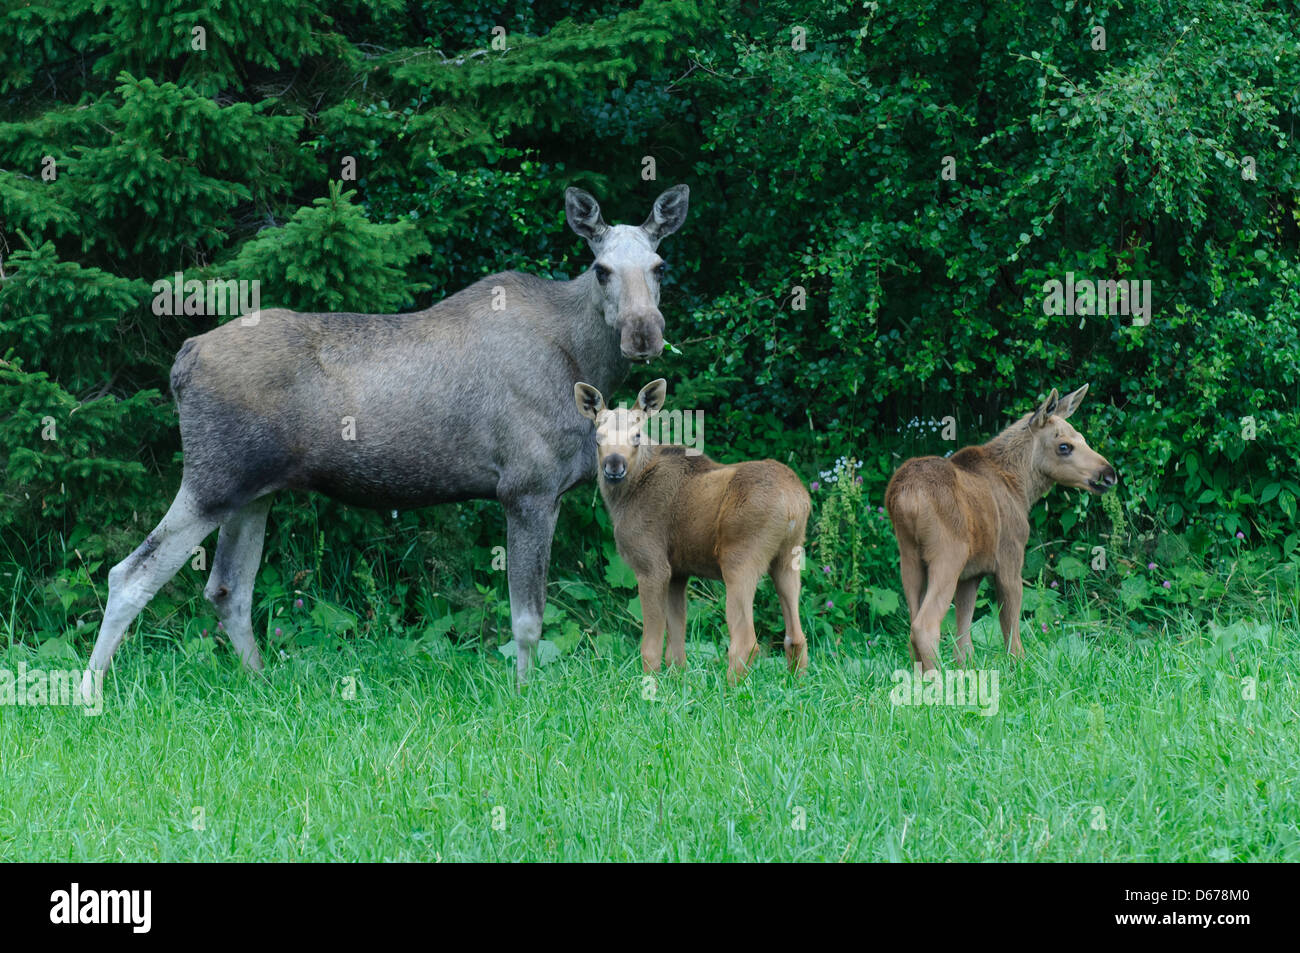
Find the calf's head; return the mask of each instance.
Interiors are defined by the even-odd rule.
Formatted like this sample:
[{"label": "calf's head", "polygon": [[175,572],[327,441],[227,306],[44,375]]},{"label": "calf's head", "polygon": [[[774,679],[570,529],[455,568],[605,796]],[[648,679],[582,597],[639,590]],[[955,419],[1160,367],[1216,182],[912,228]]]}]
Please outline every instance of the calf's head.
[{"label": "calf's head", "polygon": [[608,408],[600,391],[588,383],[579,382],[574,385],[575,402],[580,413],[595,422],[598,448],[598,475],[604,485],[617,485],[642,467],[650,452],[650,440],[643,430],[646,421],[663,407],[666,394],[666,380],[658,379],[646,385],[639,392],[633,407]]},{"label": "calf's head", "polygon": [[665,264],[656,251],[660,241],[680,228],[686,218],[690,192],[686,185],[677,185],[663,193],[656,201],[646,222],[639,226],[620,225],[610,226],[603,221],[598,203],[588,192],[575,188],[566,189],[565,204],[567,221],[575,233],[587,240],[595,256],[594,269],[606,322],[619,332],[621,354],[631,360],[647,362],[661,354],[664,346],[664,318],[658,307]]},{"label": "calf's head", "polygon": [[1033,469],[1044,477],[1056,483],[1101,494],[1117,483],[1118,479],[1116,472],[1106,459],[1089,447],[1085,439],[1067,420],[1079,406],[1088,389],[1087,384],[1062,398],[1054,388],[1045,401],[1027,420],[1033,443]]}]

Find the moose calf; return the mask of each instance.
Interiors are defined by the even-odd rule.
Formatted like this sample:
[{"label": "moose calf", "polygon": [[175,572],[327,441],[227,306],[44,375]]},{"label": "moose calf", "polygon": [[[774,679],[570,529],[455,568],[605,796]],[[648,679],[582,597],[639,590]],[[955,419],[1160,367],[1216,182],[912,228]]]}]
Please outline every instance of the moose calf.
[{"label": "moose calf", "polygon": [[963,663],[971,650],[970,629],[978,585],[984,576],[993,575],[1000,608],[1000,624],[1007,648],[1015,656],[1023,655],[1019,632],[1024,553],[1029,534],[1028,511],[1055,483],[1102,494],[1117,482],[1116,472],[1066,420],[1075,412],[1089,388],[1087,384],[1060,399],[1055,388],[1036,411],[1021,418],[987,443],[962,449],[947,459],[931,456],[908,459],[892,476],[884,499],[899,546],[901,579],[911,617],[911,654],[927,671],[936,667],[941,622],[951,601],[956,603],[958,664]]},{"label": "moose calf", "polygon": [[807,647],[799,616],[800,570],[810,498],[798,477],[786,466],[772,459],[721,465],[704,456],[688,454],[683,446],[651,445],[641,426],[664,406],[666,381],[660,378],[641,389],[633,408],[608,409],[598,388],[578,381],[573,388],[578,410],[596,424],[599,489],[612,519],[618,551],[636,574],[643,613],[642,661],[645,672],[660,670],[666,619],[669,664],[685,666],[686,589],[690,577],[721,578],[725,581],[728,628],[730,635],[728,677],[733,683],[743,676],[757,648],[753,619],[753,602],[758,579],[769,572],[781,603],[785,627],[784,649],[791,671],[802,671],[807,665]]}]

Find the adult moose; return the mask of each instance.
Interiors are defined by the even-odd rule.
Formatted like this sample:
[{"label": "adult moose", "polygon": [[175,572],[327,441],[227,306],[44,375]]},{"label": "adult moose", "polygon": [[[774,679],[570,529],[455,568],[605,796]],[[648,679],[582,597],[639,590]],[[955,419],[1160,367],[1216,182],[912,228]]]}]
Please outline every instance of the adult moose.
[{"label": "adult moose", "polygon": [[947,459],[931,456],[908,459],[898,468],[886,488],[885,502],[900,550],[900,574],[911,617],[911,655],[927,671],[937,667],[941,623],[951,602],[955,602],[957,627],[957,661],[963,663],[971,651],[970,631],[978,586],[984,576],[992,575],[1000,605],[1000,625],[1008,651],[1015,656],[1024,655],[1019,634],[1024,554],[1029,535],[1028,513],[1055,483],[1102,494],[1117,483],[1117,473],[1107,460],[1089,447],[1084,437],[1067,422],[1089,390],[1086,384],[1062,398],[1054,388],[1044,402],[984,445],[963,448]]},{"label": "adult moose", "polygon": [[170,374],[179,415],[184,459],[181,487],[163,519],[138,548],[109,572],[109,598],[81,690],[89,698],[134,618],[212,530],[221,527],[206,593],[245,666],[263,667],[251,624],[252,592],[272,493],[283,488],[313,490],[362,507],[406,509],[469,499],[499,499],[506,511],[508,582],[519,677],[525,676],[541,632],[549,556],[561,494],[596,473],[596,441],[589,424],[573,413],[573,385],[581,379],[608,389],[625,375],[631,361],[648,362],[662,352],[664,319],[658,307],[663,265],[656,246],[682,225],[688,211],[689,187],[679,184],[659,196],[643,226],[607,225],[593,196],[572,187],[565,192],[566,221],[594,252],[594,265],[572,281],[551,281],[516,272],[491,275],[426,310],[394,316],[267,310],[184,341]]}]

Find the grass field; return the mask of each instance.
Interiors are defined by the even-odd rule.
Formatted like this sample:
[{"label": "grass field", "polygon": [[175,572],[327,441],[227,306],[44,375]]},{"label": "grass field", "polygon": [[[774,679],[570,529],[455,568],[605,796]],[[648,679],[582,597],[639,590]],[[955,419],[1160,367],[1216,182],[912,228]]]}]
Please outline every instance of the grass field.
[{"label": "grass field", "polygon": [[[814,640],[811,669],[801,680],[790,679],[778,654],[766,656],[739,689],[724,685],[725,659],[701,624],[691,626],[688,670],[644,682],[633,638],[619,639],[612,658],[578,651],[540,669],[522,693],[515,690],[510,664],[494,653],[396,638],[350,638],[271,659],[263,677],[241,673],[229,652],[191,653],[145,620],[118,654],[98,717],[68,708],[0,707],[0,857],[6,860],[1225,860],[1299,860],[1300,638],[1290,614],[1276,605],[1232,627],[1203,627],[1187,618],[1157,639],[1135,639],[1114,629],[1067,628],[1055,636],[1027,633],[1025,661],[1013,664],[979,627],[975,666],[999,672],[998,711],[891,703],[892,672],[907,664],[901,635],[838,654]],[[16,640],[13,618],[0,666],[38,663],[33,650]]]}]

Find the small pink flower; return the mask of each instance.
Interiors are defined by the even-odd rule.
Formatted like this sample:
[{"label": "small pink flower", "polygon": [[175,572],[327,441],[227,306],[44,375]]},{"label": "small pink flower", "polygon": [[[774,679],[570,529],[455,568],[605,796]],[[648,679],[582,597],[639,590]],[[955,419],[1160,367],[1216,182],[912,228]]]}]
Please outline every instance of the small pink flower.
[{"label": "small pink flower", "polygon": [[277,637],[281,637],[283,634],[283,628],[277,627],[274,631],[274,635]]},{"label": "small pink flower", "polygon": [[1041,623],[1041,628],[1044,633],[1048,632],[1048,627],[1046,623]]},{"label": "small pink flower", "polygon": [[1057,581],[1053,580],[1050,585],[1054,589],[1058,587],[1058,585]]},{"label": "small pink flower", "polygon": [[1239,530],[1236,534],[1236,538],[1240,540],[1245,538],[1245,533]]},{"label": "small pink flower", "polygon": [[1156,569],[1156,565],[1154,562],[1150,562],[1147,567],[1149,571],[1152,571]]},{"label": "small pink flower", "polygon": [[825,574],[830,574],[833,568],[828,565],[824,565],[822,568]]},{"label": "small pink flower", "polygon": [[813,481],[810,485],[811,490],[815,492],[820,489],[820,485],[819,481]]},{"label": "small pink flower", "polygon": [[1162,584],[1163,588],[1167,589],[1171,589],[1171,581],[1165,580]]},{"label": "small pink flower", "polygon": [[833,601],[827,600],[825,604],[825,608],[830,609],[834,607]]},{"label": "small pink flower", "polygon": [[856,479],[856,484],[862,484],[863,480],[864,479],[860,476],[859,475]]},{"label": "small pink flower", "polygon": [[202,630],[201,635],[202,638],[207,638],[208,636],[208,631],[206,628]]},{"label": "small pink flower", "polygon": [[885,509],[883,506],[878,508],[878,513],[883,514],[887,511]]},{"label": "small pink flower", "polygon": [[223,622],[218,622],[217,627],[218,630],[224,631],[224,626]]},{"label": "small pink flower", "polygon": [[295,608],[301,608],[305,605],[303,599],[299,598],[295,600],[294,605]]}]

